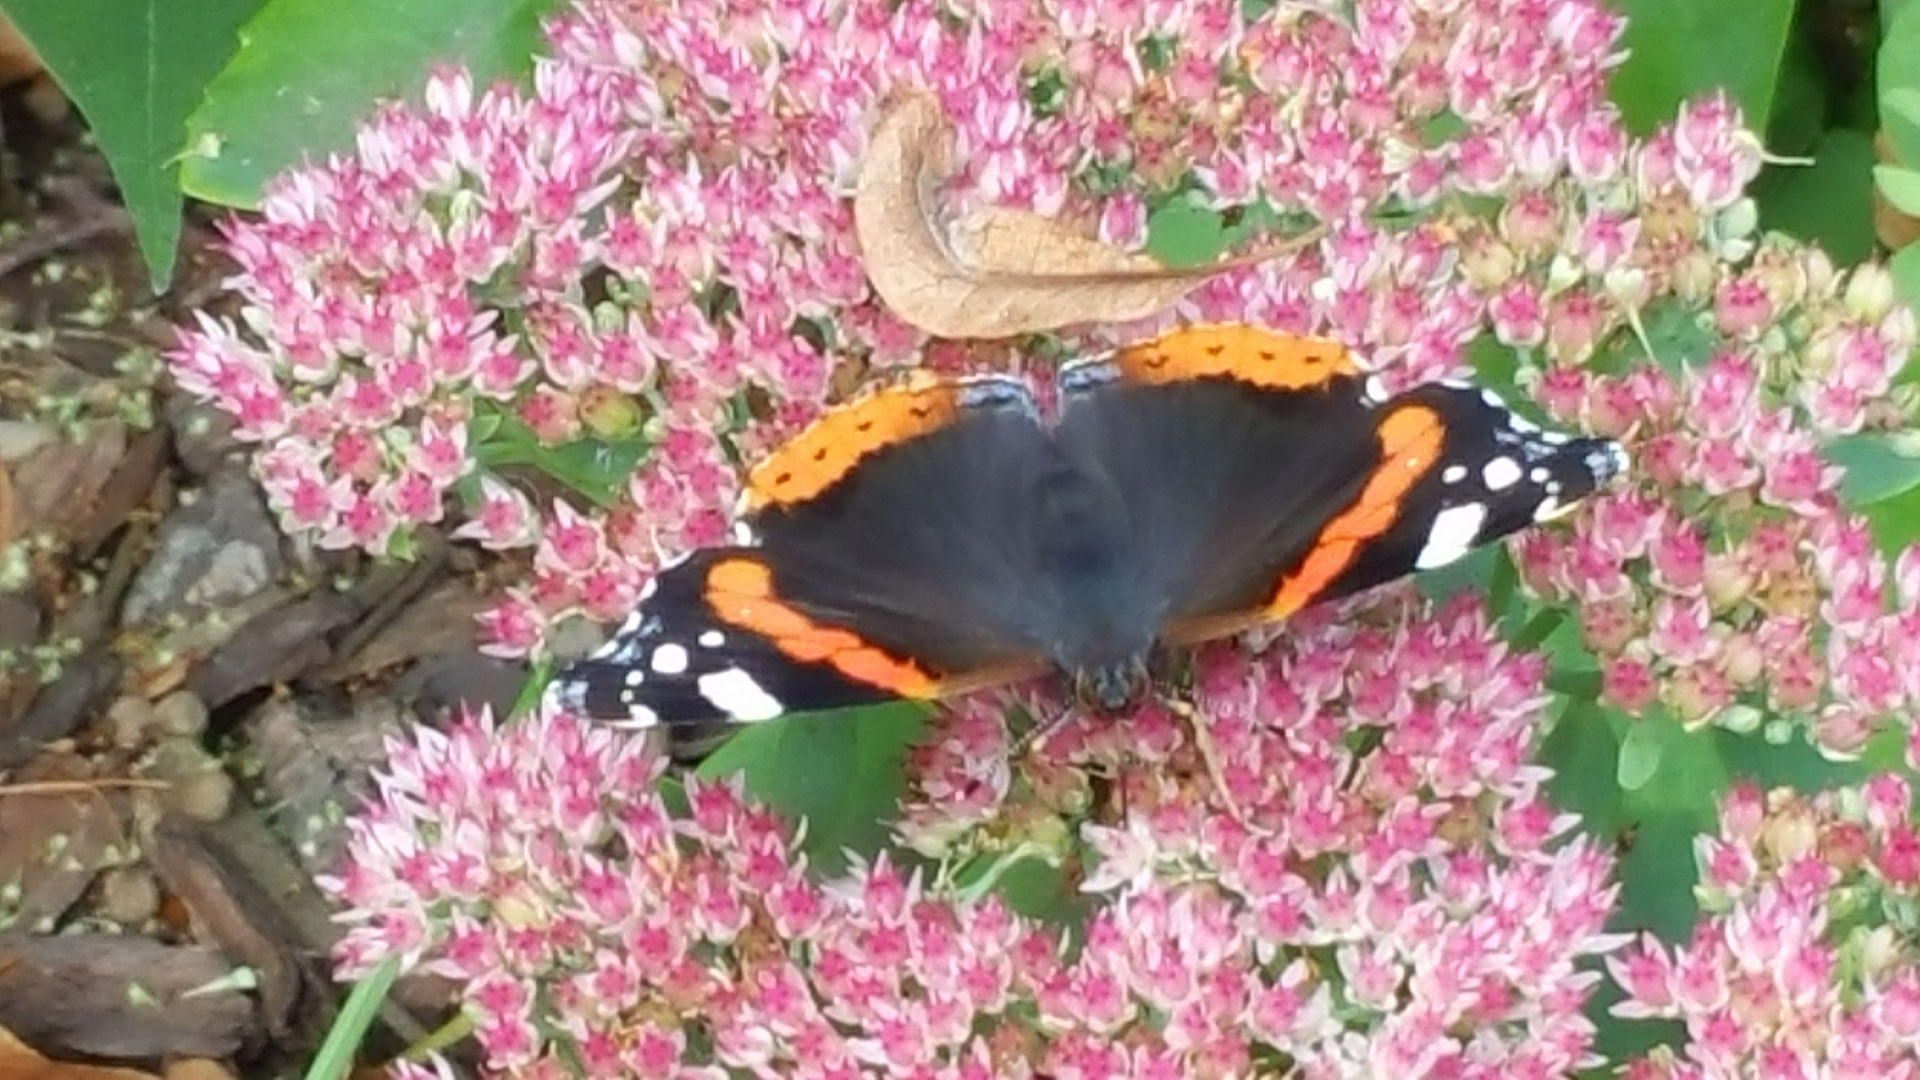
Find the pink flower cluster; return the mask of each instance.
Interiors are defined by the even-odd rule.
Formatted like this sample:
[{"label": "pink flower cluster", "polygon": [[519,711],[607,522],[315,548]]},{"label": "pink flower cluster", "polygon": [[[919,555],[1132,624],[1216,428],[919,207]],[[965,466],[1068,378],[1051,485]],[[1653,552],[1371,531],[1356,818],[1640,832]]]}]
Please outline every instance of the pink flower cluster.
[{"label": "pink flower cluster", "polygon": [[[1539,658],[1506,652],[1477,608],[1461,604],[1433,619],[1405,616],[1321,627],[1276,647],[1271,663],[1252,668],[1228,649],[1206,655],[1192,727],[1150,714],[1141,729],[1076,721],[1037,752],[1031,780],[994,808],[1001,821],[1072,823],[1062,794],[1095,763],[1117,768],[1121,813],[1081,824],[1088,890],[1103,897],[1077,945],[957,886],[953,868],[994,854],[982,845],[1010,830],[984,827],[954,841],[930,884],[884,860],[857,863],[839,880],[816,882],[782,822],[729,785],[687,781],[685,814],[675,816],[657,785],[661,764],[635,743],[551,714],[499,729],[485,719],[395,745],[376,803],[355,819],[342,874],[323,883],[347,910],[340,971],[357,975],[392,954],[459,981],[490,1068],[525,1075],[592,1075],[707,1076],[1158,1077],[1238,1076],[1278,1055],[1303,1075],[1554,1076],[1595,1063],[1584,1003],[1599,975],[1581,964],[1618,944],[1601,930],[1611,907],[1610,858],[1545,802],[1544,771],[1523,759],[1543,701]],[[967,769],[951,744],[922,763]],[[923,767],[920,791],[963,779]]]},{"label": "pink flower cluster", "polygon": [[[1108,899],[1088,923],[1083,952],[1038,987],[1040,1016],[1063,1031],[1046,1070],[1058,1075],[1124,1075],[1127,1065],[1114,1042],[1188,1049],[1172,1075],[1239,1075],[1276,1050],[1304,1075],[1555,1076],[1594,1063],[1583,1005],[1599,975],[1579,963],[1618,944],[1602,930],[1612,906],[1611,860],[1546,801],[1547,771],[1526,760],[1545,703],[1540,656],[1508,652],[1476,606],[1459,602],[1431,617],[1373,609],[1307,615],[1252,665],[1244,652],[1223,646],[1199,654],[1192,710],[1149,709],[1121,724],[1074,715],[1019,761],[1016,780],[980,763],[1006,761],[1005,708],[970,702],[918,752],[913,771],[918,792],[899,828],[909,846],[972,859],[1087,852],[1084,888]],[[1032,702],[1040,716],[1059,715],[1060,703]],[[1060,821],[1082,820],[1078,837],[1060,834]],[[1088,787],[1096,776],[1113,777],[1106,796]],[[1103,820],[1101,800],[1120,807],[1119,820]]]},{"label": "pink flower cluster", "polygon": [[[537,370],[562,385],[604,384],[635,392],[648,384],[649,369],[613,362],[633,327],[595,333],[576,302],[586,261],[580,231],[620,185],[617,171],[634,142],[606,83],[564,66],[544,65],[530,94],[499,87],[477,99],[463,73],[441,72],[429,84],[424,112],[390,105],[363,125],[355,154],[286,173],[267,190],[259,216],[228,223],[226,251],[240,268],[230,281],[244,304],[239,323],[202,314],[169,358],[177,384],[234,416],[239,437],[261,444],[255,468],[285,526],[331,547],[405,551],[405,529],[442,520],[448,490],[474,470],[471,424],[486,402],[521,407],[536,430],[537,395],[527,393]],[[505,485],[493,484],[468,532],[498,545],[525,543],[536,531],[531,505]],[[630,339],[625,350],[640,360],[648,354]]]},{"label": "pink flower cluster", "polygon": [[1920,557],[1910,550],[1892,562],[1880,553],[1864,520],[1847,512],[1838,498],[1842,470],[1824,457],[1822,439],[1902,428],[1907,406],[1892,384],[1916,342],[1914,314],[1894,301],[1891,282],[1878,266],[1839,273],[1816,251],[1773,246],[1742,273],[1725,269],[1714,293],[1746,299],[1717,305],[1725,343],[1683,370],[1650,363],[1617,377],[1564,369],[1542,379],[1541,396],[1555,412],[1627,438],[1634,447],[1639,487],[1597,503],[1585,526],[1572,536],[1526,537],[1517,544],[1523,575],[1538,591],[1579,604],[1586,644],[1602,659],[1605,701],[1635,714],[1659,703],[1690,725],[1714,722],[1740,728],[1764,714],[1786,722],[1800,717],[1820,747],[1853,754],[1879,726],[1919,705]]},{"label": "pink flower cluster", "polygon": [[[1674,946],[1649,936],[1609,960],[1609,969],[1627,996],[1613,1011],[1622,1017],[1675,1019],[1684,1022],[1689,1037],[1683,1048],[1658,1050],[1623,1073],[1634,1080],[1734,1076],[1911,1078],[1920,1075],[1920,951],[1916,951],[1916,901],[1920,899],[1920,837],[1908,782],[1886,773],[1862,786],[1806,797],[1783,788],[1764,793],[1753,785],[1737,785],[1722,803],[1718,835],[1697,840],[1703,919],[1688,942]],[[1907,767],[1920,767],[1920,742],[1909,742]]]},{"label": "pink flower cluster", "polygon": [[498,728],[486,717],[393,744],[376,803],[355,818],[341,875],[323,880],[351,926],[338,955],[342,976],[363,974],[391,955],[458,982],[490,1069],[513,1074],[724,1078],[739,1070],[762,1076],[989,1076],[992,1045],[970,1031],[976,1018],[1003,1013],[1029,969],[1054,957],[1058,944],[991,900],[961,905],[925,894],[916,876],[882,861],[858,864],[834,884],[817,883],[780,817],[743,799],[737,785],[686,781],[684,815],[672,814],[658,782],[665,764],[637,741],[555,714]]}]

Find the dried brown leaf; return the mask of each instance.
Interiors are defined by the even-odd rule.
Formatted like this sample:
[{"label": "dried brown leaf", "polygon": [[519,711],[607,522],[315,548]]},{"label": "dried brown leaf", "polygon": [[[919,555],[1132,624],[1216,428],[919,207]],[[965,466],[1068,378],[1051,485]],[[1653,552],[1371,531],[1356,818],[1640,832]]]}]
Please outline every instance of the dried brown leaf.
[{"label": "dried brown leaf", "polygon": [[192,1058],[169,1063],[163,1075],[163,1080],[233,1080],[233,1075],[220,1062],[206,1058]]},{"label": "dried brown leaf", "polygon": [[307,986],[307,973],[300,962],[297,938],[282,912],[259,883],[206,842],[204,828],[177,816],[162,819],[147,844],[154,870],[165,890],[186,904],[198,939],[214,941],[228,957],[255,970],[260,1013],[268,1031],[277,1037],[290,1032]]},{"label": "dried brown leaf", "polygon": [[[1920,239],[1920,219],[1906,214],[1897,208],[1881,194],[1878,186],[1874,185],[1872,195],[1872,217],[1876,239],[1890,251],[1897,251]],[[1874,144],[1876,160],[1883,164],[1898,164],[1891,144],[1884,132],[1876,133]]]},{"label": "dried brown leaf", "polygon": [[135,1070],[50,1060],[20,1040],[4,1027],[0,1027],[0,1076],[8,1080],[155,1080],[152,1074]]},{"label": "dried brown leaf", "polygon": [[12,881],[19,896],[12,911],[21,926],[53,925],[81,898],[103,868],[126,858],[130,843],[119,809],[105,792],[91,784],[92,770],[83,759],[69,755],[47,753],[22,769],[16,781],[0,789],[0,880]]},{"label": "dried brown leaf", "polygon": [[260,1040],[252,997],[234,985],[214,986],[231,974],[230,964],[217,950],[198,946],[168,946],[146,936],[130,934],[34,935],[0,932],[0,1027],[51,1056],[143,1061],[181,1057],[226,1057]]},{"label": "dried brown leaf", "polygon": [[1026,210],[995,206],[954,221],[942,214],[935,195],[940,183],[953,174],[953,131],[936,98],[924,91],[895,94],[881,106],[862,165],[853,210],[865,269],[878,295],[898,317],[936,336],[990,338],[1046,331],[1077,323],[1133,320],[1163,310],[1212,276],[1257,260],[1242,259],[1194,269],[1171,269],[1146,255],[1128,252],[1097,240],[1069,224]]},{"label": "dried brown leaf", "polygon": [[37,76],[45,70],[39,56],[4,13],[0,13],[0,86],[5,86]]},{"label": "dried brown leaf", "polygon": [[4,462],[0,462],[0,546],[9,543],[15,538],[12,483],[8,469]]}]

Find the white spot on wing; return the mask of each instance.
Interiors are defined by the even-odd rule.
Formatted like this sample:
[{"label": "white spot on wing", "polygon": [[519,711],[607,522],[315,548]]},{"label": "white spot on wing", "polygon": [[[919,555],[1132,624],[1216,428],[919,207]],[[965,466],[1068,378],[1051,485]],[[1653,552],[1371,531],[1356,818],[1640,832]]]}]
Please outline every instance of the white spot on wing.
[{"label": "white spot on wing", "polygon": [[720,630],[708,630],[698,635],[698,644],[705,648],[720,648],[725,642],[725,636]]},{"label": "white spot on wing", "polygon": [[697,687],[702,696],[719,710],[738,722],[749,722],[767,720],[780,715],[784,710],[780,702],[769,694],[744,670],[737,668],[728,669],[699,676]]},{"label": "white spot on wing", "polygon": [[1447,466],[1442,472],[1441,477],[1443,483],[1454,484],[1465,478],[1467,471],[1465,466],[1456,464]]},{"label": "white spot on wing", "polygon": [[1532,516],[1536,523],[1543,523],[1551,521],[1568,513],[1575,508],[1571,505],[1562,505],[1556,495],[1550,494],[1535,508]]},{"label": "white spot on wing", "polygon": [[1485,486],[1489,491],[1500,492],[1519,482],[1523,477],[1523,470],[1511,457],[1499,456],[1488,461],[1482,469],[1482,479]]},{"label": "white spot on wing", "polygon": [[636,687],[642,684],[645,678],[645,673],[637,668],[631,668],[625,672],[623,680],[625,685],[631,687]]},{"label": "white spot on wing", "polygon": [[659,717],[651,707],[636,705],[628,705],[628,717],[623,720],[614,721],[611,726],[624,729],[638,730],[656,727],[659,723]]},{"label": "white spot on wing", "polygon": [[1449,564],[1465,556],[1475,544],[1487,516],[1487,508],[1481,503],[1468,503],[1443,509],[1435,518],[1431,526],[1426,544],[1416,560],[1416,568],[1424,570]]},{"label": "white spot on wing", "polygon": [[650,657],[649,664],[654,672],[664,675],[676,675],[684,673],[688,669],[690,657],[686,648],[676,643],[663,643],[655,649]]}]

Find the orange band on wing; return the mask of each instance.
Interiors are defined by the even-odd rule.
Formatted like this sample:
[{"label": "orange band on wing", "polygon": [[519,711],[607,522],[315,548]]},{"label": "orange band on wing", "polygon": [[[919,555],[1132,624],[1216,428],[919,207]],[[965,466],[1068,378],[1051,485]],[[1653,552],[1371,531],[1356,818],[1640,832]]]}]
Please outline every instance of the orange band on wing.
[{"label": "orange band on wing", "polygon": [[1319,387],[1335,379],[1362,374],[1351,353],[1340,343],[1326,339],[1288,335],[1240,323],[1189,326],[1119,350],[1108,360],[1131,383],[1157,384],[1209,377],[1230,378],[1265,389],[1296,390]]},{"label": "orange band on wing", "polygon": [[864,458],[880,449],[932,432],[952,422],[961,409],[961,386],[918,370],[905,383],[877,390],[832,409],[749,470],[739,510],[748,515],[772,505],[787,505],[811,499],[847,475]]},{"label": "orange band on wing", "polygon": [[705,598],[717,619],[770,641],[782,653],[801,662],[827,664],[852,680],[908,698],[928,699],[939,695],[939,682],[911,661],[898,659],[846,630],[824,625],[778,599],[774,591],[771,573],[765,565],[743,557],[718,561],[707,573]]},{"label": "orange band on wing", "polygon": [[1444,440],[1444,423],[1438,413],[1424,406],[1405,406],[1386,414],[1377,430],[1382,456],[1378,467],[1353,505],[1325,526],[1297,569],[1280,583],[1267,607],[1272,617],[1279,618],[1292,614],[1316,599],[1352,562],[1361,543],[1383,534],[1397,519],[1407,493],[1438,460]]}]

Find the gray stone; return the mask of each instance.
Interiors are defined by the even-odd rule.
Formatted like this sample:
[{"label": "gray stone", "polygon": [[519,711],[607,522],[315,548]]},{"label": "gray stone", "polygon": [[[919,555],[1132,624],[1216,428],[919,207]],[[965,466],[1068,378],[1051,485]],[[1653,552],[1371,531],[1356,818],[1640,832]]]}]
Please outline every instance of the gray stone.
[{"label": "gray stone", "polygon": [[162,523],[155,538],[153,553],[135,578],[122,607],[122,623],[131,626],[149,624],[169,616],[186,616],[220,609],[258,593],[279,580],[286,571],[279,530],[259,490],[237,460],[219,469],[191,499],[184,498]]}]

